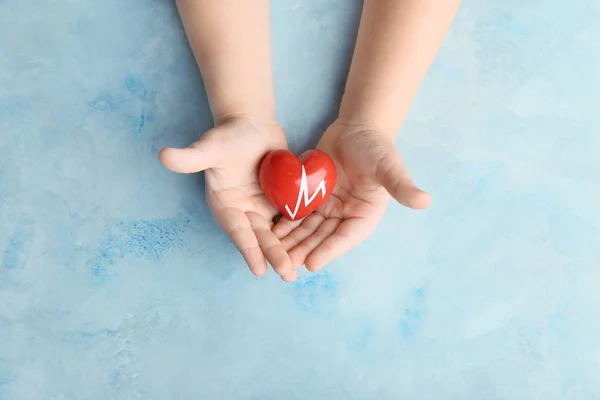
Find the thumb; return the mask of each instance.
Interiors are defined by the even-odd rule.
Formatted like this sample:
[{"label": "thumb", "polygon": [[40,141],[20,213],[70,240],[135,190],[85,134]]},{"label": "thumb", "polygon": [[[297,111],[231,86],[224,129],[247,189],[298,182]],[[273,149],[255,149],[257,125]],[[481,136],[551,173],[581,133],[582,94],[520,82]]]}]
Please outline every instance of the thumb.
[{"label": "thumb", "polygon": [[171,171],[186,174],[200,172],[215,167],[218,160],[219,151],[215,139],[209,134],[205,134],[202,138],[186,148],[174,148],[168,147],[161,150],[159,154],[159,159],[163,166]]},{"label": "thumb", "polygon": [[388,192],[393,198],[401,204],[409,208],[416,209],[426,209],[431,203],[431,196],[427,193],[417,188],[411,178],[398,151],[392,147],[381,160],[378,166],[376,176],[377,180]]}]

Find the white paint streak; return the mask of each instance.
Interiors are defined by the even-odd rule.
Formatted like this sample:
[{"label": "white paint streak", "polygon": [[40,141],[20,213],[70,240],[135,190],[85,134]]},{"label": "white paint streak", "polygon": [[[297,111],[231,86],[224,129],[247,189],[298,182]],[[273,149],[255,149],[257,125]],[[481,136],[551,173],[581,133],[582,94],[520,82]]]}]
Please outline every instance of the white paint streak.
[{"label": "white paint streak", "polygon": [[316,197],[320,191],[323,199],[326,194],[326,188],[324,179],[321,180],[317,188],[310,198],[308,196],[308,183],[304,166],[302,166],[302,174],[300,187],[294,212],[292,212],[286,203],[285,208],[289,215],[292,220],[294,220],[298,212],[302,198],[304,198],[304,206],[308,207]]}]

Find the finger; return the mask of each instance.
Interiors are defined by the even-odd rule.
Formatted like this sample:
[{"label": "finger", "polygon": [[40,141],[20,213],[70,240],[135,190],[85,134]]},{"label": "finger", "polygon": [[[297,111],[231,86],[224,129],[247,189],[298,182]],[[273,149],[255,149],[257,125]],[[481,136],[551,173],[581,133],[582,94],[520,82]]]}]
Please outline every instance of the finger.
[{"label": "finger", "polygon": [[287,236],[303,222],[303,220],[296,220],[292,221],[288,220],[282,217],[277,222],[272,230],[275,235],[280,239],[281,239]]},{"label": "finger", "polygon": [[266,260],[261,249],[257,237],[253,231],[249,220],[245,213],[238,209],[228,208],[220,215],[221,224],[224,230],[229,236],[236,247],[241,253],[253,274],[257,276],[261,276],[265,274],[267,270]]},{"label": "finger", "polygon": [[209,134],[205,134],[201,139],[186,148],[173,148],[169,147],[162,149],[159,155],[159,159],[163,166],[174,172],[183,173],[196,173],[216,166],[222,154],[222,146],[219,141]]},{"label": "finger", "polygon": [[247,215],[262,252],[277,274],[284,276],[291,274],[294,270],[290,257],[280,241],[271,230],[268,221],[263,217],[257,213],[253,212],[248,212]]},{"label": "finger", "polygon": [[281,240],[283,245],[286,250],[289,250],[293,248],[303,241],[315,232],[319,226],[325,219],[322,215],[314,213],[304,219],[301,224],[288,235]]},{"label": "finger", "polygon": [[[251,200],[253,205],[253,209],[260,215],[276,215],[277,210],[267,198],[261,190],[259,194],[256,194],[251,197]],[[273,218],[266,219],[271,229],[274,227],[275,223]]]},{"label": "finger", "polygon": [[413,182],[408,172],[405,167],[400,154],[394,148],[387,153],[378,166],[376,176],[377,181],[381,184],[396,201],[405,206],[414,209],[426,209],[431,203],[431,196],[427,193],[417,188]]},{"label": "finger", "polygon": [[367,237],[372,229],[364,224],[362,219],[350,219],[342,222],[337,228],[333,234],[327,238],[310,253],[306,259],[305,264],[306,268],[310,271],[315,272],[319,270],[333,260],[345,254]]},{"label": "finger", "polygon": [[316,248],[325,240],[334,233],[342,221],[336,218],[330,218],[321,224],[315,233],[307,238],[301,243],[292,249],[289,253],[294,268],[297,268],[303,264],[310,253]]},{"label": "finger", "polygon": [[289,275],[282,276],[282,280],[289,283],[289,282],[293,282],[298,278],[298,274],[296,270],[293,270],[292,273],[288,274]]}]

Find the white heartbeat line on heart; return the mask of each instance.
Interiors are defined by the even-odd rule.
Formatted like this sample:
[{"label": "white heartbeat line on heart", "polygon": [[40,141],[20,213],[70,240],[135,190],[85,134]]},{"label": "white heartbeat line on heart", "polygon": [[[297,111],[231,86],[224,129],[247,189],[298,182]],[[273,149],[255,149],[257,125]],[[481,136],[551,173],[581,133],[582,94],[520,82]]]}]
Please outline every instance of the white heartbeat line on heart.
[{"label": "white heartbeat line on heart", "polygon": [[302,198],[304,198],[304,206],[308,207],[316,197],[320,191],[323,199],[326,194],[326,187],[324,179],[322,178],[317,188],[310,198],[308,196],[308,183],[304,166],[302,166],[302,174],[300,186],[297,200],[294,212],[292,212],[286,203],[285,208],[293,221],[298,212]]}]

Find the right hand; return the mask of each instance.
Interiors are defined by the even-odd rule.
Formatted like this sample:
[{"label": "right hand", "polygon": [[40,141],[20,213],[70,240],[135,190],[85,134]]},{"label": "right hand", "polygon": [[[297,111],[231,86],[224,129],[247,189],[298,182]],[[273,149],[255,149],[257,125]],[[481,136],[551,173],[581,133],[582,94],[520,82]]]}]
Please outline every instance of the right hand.
[{"label": "right hand", "polygon": [[376,227],[384,215],[391,195],[400,204],[413,209],[425,209],[431,204],[431,196],[415,186],[391,137],[383,133],[376,128],[358,124],[354,125],[336,121],[326,131],[317,148],[332,156],[337,168],[337,182],[331,197],[312,214],[301,221],[280,220],[273,230],[288,252],[295,268],[304,264],[308,270],[314,272],[322,268],[334,259],[346,253],[366,239]]},{"label": "right hand", "polygon": [[166,148],[161,151],[159,157],[162,164],[171,171],[182,173],[193,173],[204,171],[206,180],[206,198],[211,211],[219,226],[226,232],[243,256],[253,274],[260,277],[267,272],[267,260],[284,281],[294,281],[297,277],[297,273],[293,267],[290,257],[279,239],[272,233],[273,219],[279,213],[268,201],[259,184],[258,173],[260,162],[267,152],[277,149],[287,149],[287,142],[283,131],[278,125],[262,123],[245,116],[236,116],[224,120],[214,128],[208,131],[197,141],[184,149]]}]

